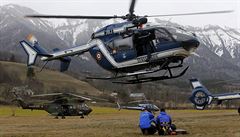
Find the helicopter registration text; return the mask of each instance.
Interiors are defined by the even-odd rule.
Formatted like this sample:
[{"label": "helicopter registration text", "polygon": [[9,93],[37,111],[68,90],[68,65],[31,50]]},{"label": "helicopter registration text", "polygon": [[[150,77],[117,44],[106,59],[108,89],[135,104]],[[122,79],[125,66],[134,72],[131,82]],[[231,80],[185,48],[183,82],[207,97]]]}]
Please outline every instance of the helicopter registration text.
[{"label": "helicopter registration text", "polygon": [[[147,61],[147,56],[143,56],[145,57],[141,57],[137,58],[138,63],[145,62]],[[151,60],[157,60],[158,59],[157,54],[153,54],[155,55],[151,55]]]}]

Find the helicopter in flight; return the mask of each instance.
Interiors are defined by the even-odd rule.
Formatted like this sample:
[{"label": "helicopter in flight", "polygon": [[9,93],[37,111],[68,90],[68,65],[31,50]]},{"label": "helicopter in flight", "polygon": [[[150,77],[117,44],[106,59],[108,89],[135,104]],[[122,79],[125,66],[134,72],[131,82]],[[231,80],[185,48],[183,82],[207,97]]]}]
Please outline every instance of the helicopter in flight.
[{"label": "helicopter in flight", "polygon": [[[161,25],[148,22],[148,18],[170,16],[193,15],[213,14],[222,13],[228,13],[233,11],[221,11],[203,12],[179,14],[159,15],[150,15],[139,16],[134,14],[134,9],[136,0],[132,0],[130,6],[128,14],[121,16],[113,15],[115,16],[79,16],[57,15],[26,15],[27,18],[44,18],[48,19],[52,18],[59,19],[116,19],[123,19],[123,22],[119,23],[110,24],[98,30],[93,33],[89,42],[83,45],[73,47],[63,50],[55,50],[51,53],[49,53],[40,46],[37,38],[32,35],[28,36],[28,41],[24,40],[20,41],[20,44],[24,49],[28,56],[27,65],[29,66],[34,65],[38,56],[41,57],[41,60],[46,62],[43,68],[49,61],[56,60],[61,60],[60,71],[66,71],[68,68],[71,61],[71,56],[81,55],[86,52],[90,52],[91,55],[101,67],[113,73],[112,76],[102,77],[88,77],[88,79],[113,80],[113,83],[131,84],[170,79],[177,78],[185,74],[188,68],[188,66],[183,69],[180,73],[175,74],[171,71],[174,69],[183,67],[183,60],[190,55],[194,54],[200,43],[196,35],[181,28],[166,26],[161,26]],[[128,78],[123,80],[118,79]]]},{"label": "helicopter in flight", "polygon": [[40,110],[44,110],[55,117],[57,120],[59,116],[63,119],[65,119],[65,116],[80,116],[80,118],[84,118],[84,115],[88,116],[92,111],[92,109],[84,102],[87,101],[91,101],[91,99],[89,98],[78,95],[71,93],[54,93],[46,94],[32,95],[31,98],[37,98],[42,97],[47,98],[51,97],[52,100],[50,102],[37,104],[32,103],[28,103],[23,100],[24,99],[20,97],[18,93],[14,92],[13,93],[16,98],[12,101],[14,102],[16,101],[22,108],[23,109]]}]

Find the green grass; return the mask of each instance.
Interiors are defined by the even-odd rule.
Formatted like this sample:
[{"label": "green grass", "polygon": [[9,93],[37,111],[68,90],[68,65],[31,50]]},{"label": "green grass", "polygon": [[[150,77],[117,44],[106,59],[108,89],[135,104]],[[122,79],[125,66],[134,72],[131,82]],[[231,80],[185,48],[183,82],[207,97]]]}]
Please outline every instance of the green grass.
[{"label": "green grass", "polygon": [[48,115],[48,113],[44,111],[40,110],[34,110],[32,111],[28,109],[22,109],[18,107],[12,106],[11,107],[7,106],[0,106],[0,116],[12,116],[12,115],[15,110],[15,116],[41,116]]},{"label": "green grass", "polygon": [[[23,110],[19,108],[16,108],[16,117],[11,116],[11,109],[7,106],[0,106],[0,136],[3,137],[143,137],[138,127],[139,111],[135,111],[123,110],[119,111],[115,108],[97,107],[93,107],[93,112],[89,116],[82,119],[78,117],[68,117],[65,119],[55,119],[43,111],[33,111]],[[179,135],[177,136],[192,137],[240,137],[240,116],[238,115],[236,110],[209,110],[205,111],[189,110],[166,110],[172,117],[174,123],[180,128],[187,130],[189,134],[185,135]],[[157,116],[158,112],[154,115]],[[158,136],[157,134],[152,136]]]},{"label": "green grass", "polygon": [[[22,109],[21,107],[11,106],[0,106],[0,116],[12,116],[14,110],[16,116],[45,116],[49,114],[46,111],[42,110],[32,110],[34,111],[27,109]],[[93,110],[94,111],[90,114],[92,115],[115,114],[127,113],[130,114],[135,114],[139,111],[126,110],[122,110],[120,111],[116,108],[100,107],[95,107],[97,106],[92,107],[90,106]]]}]

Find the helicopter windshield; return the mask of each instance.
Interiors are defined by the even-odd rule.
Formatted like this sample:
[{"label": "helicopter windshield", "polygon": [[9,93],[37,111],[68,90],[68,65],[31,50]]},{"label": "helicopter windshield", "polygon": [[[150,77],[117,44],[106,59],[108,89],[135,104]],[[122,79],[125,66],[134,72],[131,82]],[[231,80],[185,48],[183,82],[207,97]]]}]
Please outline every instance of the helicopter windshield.
[{"label": "helicopter windshield", "polygon": [[187,40],[195,38],[195,35],[192,33],[187,31],[182,28],[178,27],[165,27],[163,28],[158,28],[157,31],[162,30],[164,30],[168,32],[170,38],[174,39],[176,41],[187,41]]},{"label": "helicopter windshield", "polygon": [[156,43],[162,43],[172,41],[174,41],[174,39],[168,30],[164,28],[157,28],[155,31],[155,35]]}]

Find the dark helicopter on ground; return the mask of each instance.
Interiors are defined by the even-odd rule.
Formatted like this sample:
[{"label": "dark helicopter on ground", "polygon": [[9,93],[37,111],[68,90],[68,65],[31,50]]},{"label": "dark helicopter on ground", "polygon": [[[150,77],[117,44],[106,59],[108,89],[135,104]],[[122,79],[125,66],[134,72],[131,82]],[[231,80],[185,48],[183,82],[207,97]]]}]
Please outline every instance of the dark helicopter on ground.
[{"label": "dark helicopter on ground", "polygon": [[[79,55],[89,51],[92,56],[101,67],[113,73],[113,76],[109,77],[90,77],[88,78],[105,80],[122,78],[124,77],[128,77],[128,79],[117,81],[112,81],[116,83],[131,84],[175,78],[182,76],[187,71],[188,67],[184,68],[179,74],[173,74],[171,69],[183,67],[183,60],[187,57],[194,53],[194,52],[198,47],[200,43],[195,34],[180,28],[163,26],[156,24],[149,23],[147,18],[152,17],[174,16],[207,14],[226,13],[233,12],[231,11],[221,11],[205,12],[191,13],[177,14],[145,16],[139,16],[134,14],[134,9],[136,0],[132,0],[130,6],[128,14],[123,16],[77,16],[55,15],[27,15],[28,18],[57,18],[80,19],[114,19],[119,18],[125,20],[124,22],[107,25],[93,33],[89,42],[84,45],[74,47],[59,51],[54,50],[51,54],[47,52],[39,46],[39,43],[35,37],[31,35],[28,37],[28,41],[23,40],[20,43],[28,55],[28,66],[35,64],[36,59],[39,55],[43,61],[60,60],[61,62],[61,67],[60,71],[64,71],[68,69],[71,60],[70,56]],[[167,72],[152,75],[140,76],[147,74],[160,72],[161,71],[165,71]]]},{"label": "dark helicopter on ground", "polygon": [[63,120],[65,117],[66,116],[80,116],[80,118],[84,118],[84,115],[89,115],[92,111],[92,109],[84,102],[87,101],[91,101],[91,99],[89,98],[74,94],[70,93],[56,93],[46,94],[32,95],[31,98],[37,98],[42,97],[50,99],[52,101],[45,103],[38,103],[40,104],[34,103],[27,103],[15,92],[13,92],[16,98],[16,99],[12,100],[15,101],[24,109],[39,110],[43,110],[56,117],[54,118],[58,118],[59,115]]}]

